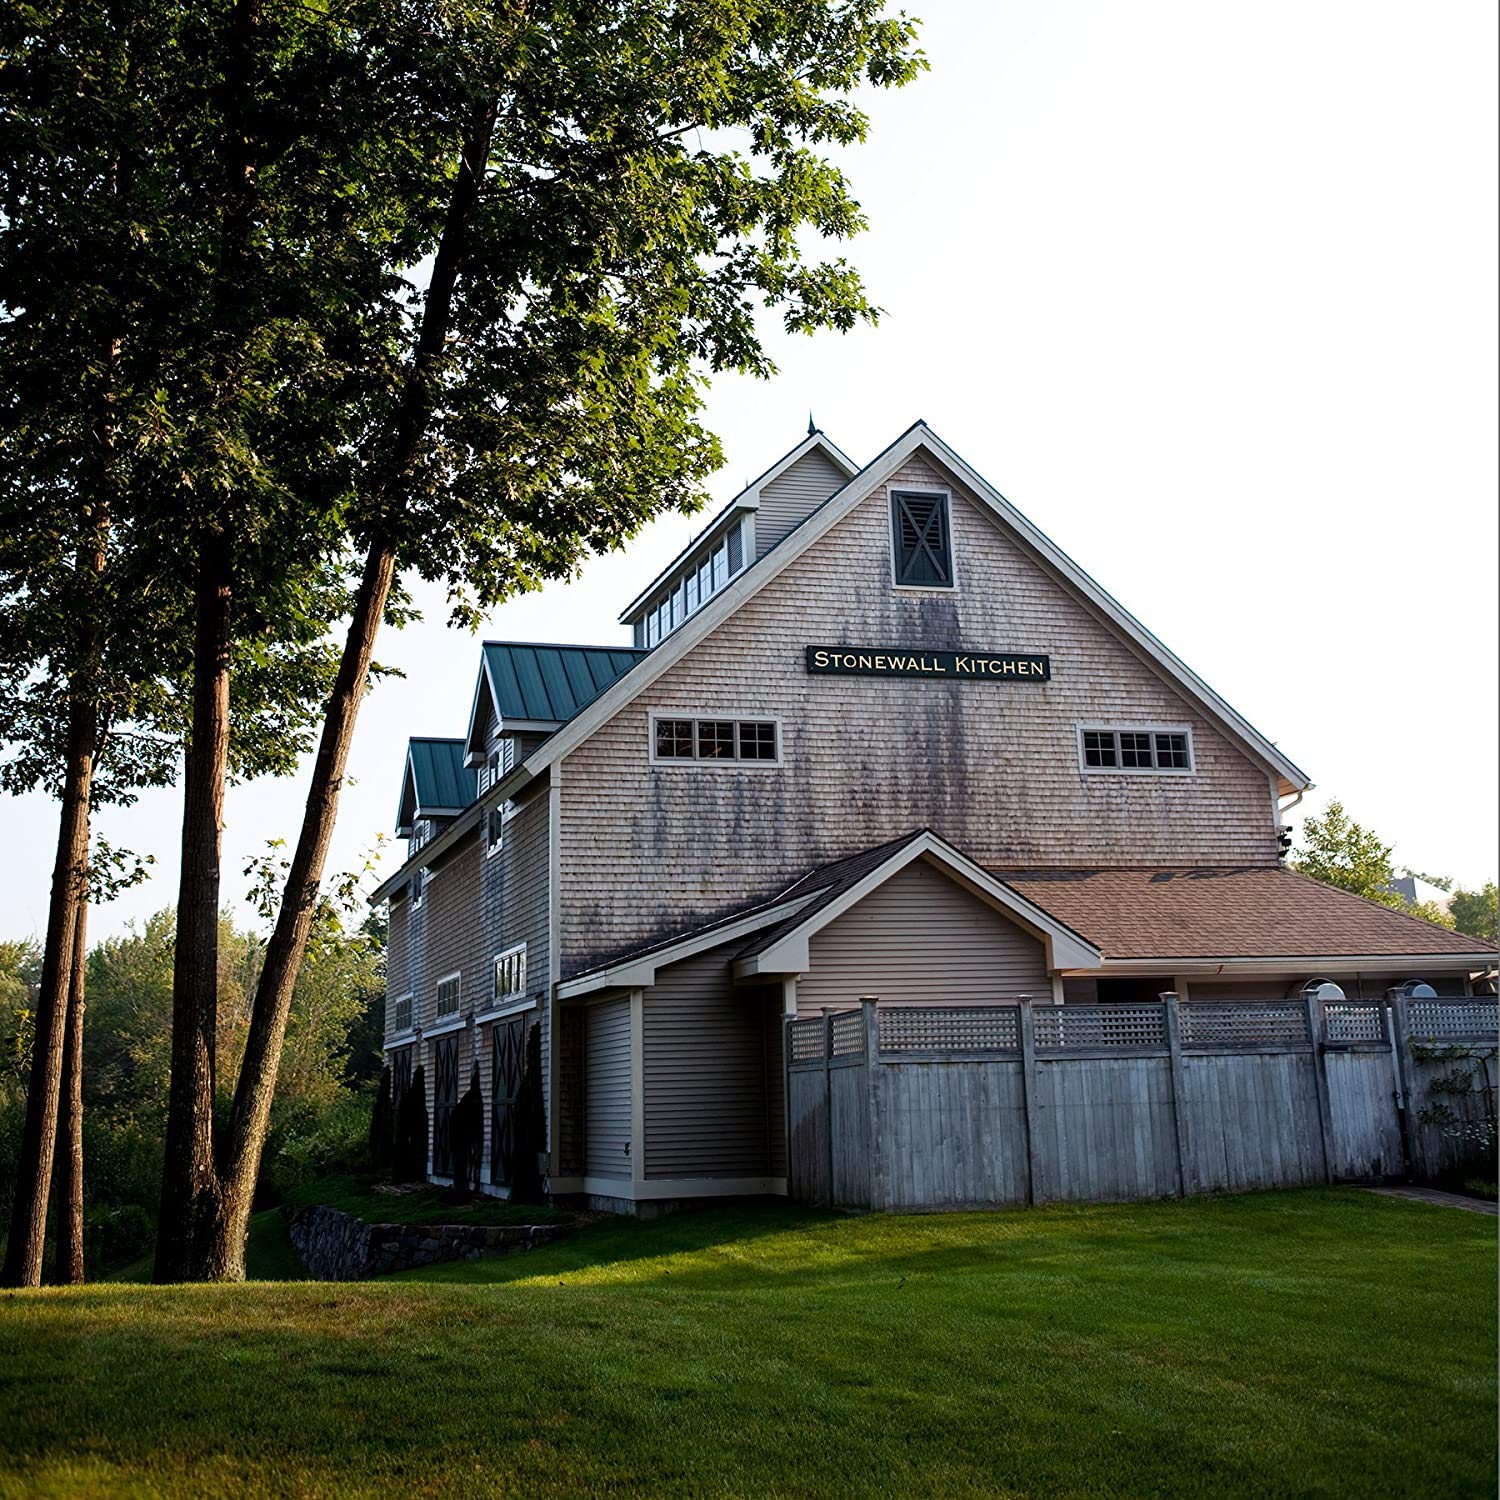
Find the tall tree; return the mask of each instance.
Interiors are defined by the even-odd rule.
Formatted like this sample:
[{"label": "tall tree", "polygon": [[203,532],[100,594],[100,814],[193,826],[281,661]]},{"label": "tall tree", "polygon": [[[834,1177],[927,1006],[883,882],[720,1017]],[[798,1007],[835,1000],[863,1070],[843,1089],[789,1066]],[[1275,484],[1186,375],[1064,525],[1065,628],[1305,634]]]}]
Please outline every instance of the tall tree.
[{"label": "tall tree", "polygon": [[1489,880],[1476,892],[1460,888],[1453,892],[1449,908],[1457,931],[1494,943],[1500,935],[1500,903],[1497,899],[1497,884]]},{"label": "tall tree", "polygon": [[[356,717],[368,680],[377,633],[404,567],[448,583],[455,620],[466,623],[509,594],[573,572],[588,551],[615,548],[663,508],[694,508],[720,449],[697,420],[704,380],[717,370],[772,373],[757,327],[757,307],[778,308],[788,329],[847,328],[876,314],[846,262],[809,260],[807,243],[848,237],[864,226],[843,174],[822,152],[862,140],[868,121],[851,94],[859,85],[899,86],[922,66],[907,19],[885,17],[880,0],[561,0],[452,12],[420,39],[420,73],[452,84],[405,124],[409,134],[449,142],[400,214],[403,224],[431,229],[413,260],[431,255],[431,273],[389,396],[366,403],[365,454],[345,523],[366,556],[311,778],[307,807],[263,969],[226,1135],[213,1162],[209,1095],[189,1082],[180,1091],[184,1117],[168,1153],[158,1277],[237,1277],[292,994],[313,918]],[[222,718],[225,601],[212,590],[199,593],[198,706],[207,725]],[[211,890],[214,766],[210,760],[188,810],[183,877]],[[179,1065],[187,1078],[202,1067],[185,1046]]]},{"label": "tall tree", "polygon": [[[3,1279],[34,1284],[39,1273],[67,1029],[73,955],[85,893],[92,808],[170,778],[182,740],[192,607],[179,520],[185,473],[211,488],[214,474],[246,468],[229,445],[217,462],[189,461],[202,434],[170,393],[192,385],[198,333],[181,295],[201,257],[203,206],[184,185],[205,109],[197,7],[108,0],[104,3],[12,8],[0,23],[7,65],[0,73],[0,407],[0,740],[7,746],[0,781],[11,792],[45,787],[61,797],[60,828],[44,951],[18,1188]],[[245,616],[232,648],[240,667],[230,765],[247,771],[288,769],[304,748],[308,710],[324,698],[332,661],[322,639],[328,613],[343,607],[343,580],[320,550],[300,571],[301,593],[284,582]],[[322,452],[330,438],[307,432],[300,445]]]},{"label": "tall tree", "polygon": [[1396,872],[1392,859],[1392,846],[1385,844],[1377,833],[1351,818],[1340,800],[1332,799],[1321,817],[1308,817],[1302,822],[1301,841],[1293,862],[1299,872],[1382,905],[1401,910],[1443,927],[1453,927],[1452,917],[1432,902],[1409,902],[1395,887]]}]

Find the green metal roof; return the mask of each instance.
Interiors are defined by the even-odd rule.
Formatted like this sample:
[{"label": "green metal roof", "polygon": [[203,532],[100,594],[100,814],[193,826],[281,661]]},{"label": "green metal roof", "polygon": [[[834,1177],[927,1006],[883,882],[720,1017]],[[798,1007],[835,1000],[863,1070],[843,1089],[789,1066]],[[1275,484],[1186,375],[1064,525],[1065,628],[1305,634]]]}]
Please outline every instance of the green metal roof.
[{"label": "green metal roof", "polygon": [[496,642],[484,642],[483,649],[486,674],[491,685],[496,708],[502,721],[565,722],[576,714],[646,655],[644,650],[627,648]]},{"label": "green metal roof", "polygon": [[477,796],[477,771],[465,765],[465,742],[461,739],[414,738],[409,741],[397,821],[398,832],[409,829],[415,818],[436,814],[451,815],[465,808]]}]

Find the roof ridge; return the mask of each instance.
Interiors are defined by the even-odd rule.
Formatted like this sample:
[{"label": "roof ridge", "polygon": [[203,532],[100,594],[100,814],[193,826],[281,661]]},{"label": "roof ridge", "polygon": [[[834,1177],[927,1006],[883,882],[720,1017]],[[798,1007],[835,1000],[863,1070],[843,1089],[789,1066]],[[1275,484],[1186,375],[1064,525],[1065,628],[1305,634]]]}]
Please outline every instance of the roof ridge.
[{"label": "roof ridge", "polygon": [[533,649],[544,649],[621,652],[638,655],[646,654],[647,649],[630,644],[613,645],[605,644],[515,640],[499,640],[486,638],[480,642],[482,648],[493,647],[525,647]]}]

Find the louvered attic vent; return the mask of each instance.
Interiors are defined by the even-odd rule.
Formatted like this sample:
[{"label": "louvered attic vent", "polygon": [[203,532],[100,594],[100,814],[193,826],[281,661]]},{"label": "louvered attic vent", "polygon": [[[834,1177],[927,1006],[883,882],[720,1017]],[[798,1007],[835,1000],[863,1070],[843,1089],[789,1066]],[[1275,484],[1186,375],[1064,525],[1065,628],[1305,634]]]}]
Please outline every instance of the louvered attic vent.
[{"label": "louvered attic vent", "polygon": [[951,587],[953,580],[948,498],[945,494],[892,492],[897,587]]}]

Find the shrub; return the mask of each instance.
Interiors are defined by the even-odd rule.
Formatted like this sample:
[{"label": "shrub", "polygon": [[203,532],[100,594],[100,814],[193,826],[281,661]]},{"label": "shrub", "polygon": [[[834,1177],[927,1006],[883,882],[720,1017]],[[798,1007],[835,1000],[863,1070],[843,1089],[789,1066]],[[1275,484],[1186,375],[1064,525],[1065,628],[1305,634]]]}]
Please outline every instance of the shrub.
[{"label": "shrub", "polygon": [[367,1096],[342,1090],[328,1107],[312,1115],[300,1115],[279,1124],[268,1144],[262,1185],[279,1199],[319,1177],[367,1170],[370,1165],[369,1141],[371,1102]]},{"label": "shrub", "polygon": [[154,1220],[140,1203],[84,1205],[84,1244],[86,1268],[90,1274],[121,1267],[139,1259],[152,1249],[155,1236]]}]

